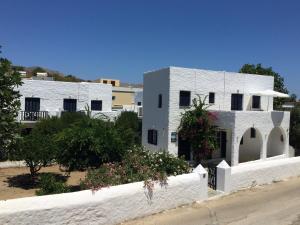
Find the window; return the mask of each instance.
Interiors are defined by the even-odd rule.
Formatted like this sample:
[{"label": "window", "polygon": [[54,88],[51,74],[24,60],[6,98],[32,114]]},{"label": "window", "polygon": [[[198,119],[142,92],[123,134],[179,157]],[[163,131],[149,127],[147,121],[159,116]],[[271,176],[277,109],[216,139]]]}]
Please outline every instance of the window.
[{"label": "window", "polygon": [[157,145],[157,130],[150,129],[149,131],[148,129],[148,143],[150,144]]},{"label": "window", "polygon": [[179,106],[184,107],[186,107],[190,106],[190,100],[191,92],[189,91],[180,91],[180,93]]},{"label": "window", "polygon": [[115,81],[111,81],[111,85],[114,86],[115,86]]},{"label": "window", "polygon": [[107,80],[103,80],[103,83],[106,84],[107,84]]},{"label": "window", "polygon": [[115,100],[116,98],[116,96],[112,96],[112,100]]},{"label": "window", "polygon": [[102,101],[100,100],[92,100],[91,103],[91,110],[96,111],[102,111]]},{"label": "window", "polygon": [[137,105],[140,106],[143,104],[140,102],[138,102]]},{"label": "window", "polygon": [[162,108],[162,94],[159,94],[158,97],[158,108]]},{"label": "window", "polygon": [[280,138],[281,142],[284,142],[284,138],[282,134],[281,133]]},{"label": "window", "polygon": [[260,100],[261,100],[260,96],[252,96],[252,108],[255,109],[260,109]]},{"label": "window", "polygon": [[251,128],[251,133],[250,131],[251,135],[251,138],[256,138],[256,132],[255,128]]},{"label": "window", "polygon": [[25,98],[25,111],[35,112],[40,111],[40,98]]},{"label": "window", "polygon": [[242,136],[240,143],[240,145],[243,145],[243,138]]},{"label": "window", "polygon": [[239,111],[243,110],[243,95],[241,94],[232,94],[231,97],[231,110],[235,110]]},{"label": "window", "polygon": [[209,102],[210,104],[214,104],[215,102],[215,93],[211,92],[209,94]]},{"label": "window", "polygon": [[76,112],[77,108],[77,100],[75,99],[64,99],[63,106],[64,111],[71,112]]}]

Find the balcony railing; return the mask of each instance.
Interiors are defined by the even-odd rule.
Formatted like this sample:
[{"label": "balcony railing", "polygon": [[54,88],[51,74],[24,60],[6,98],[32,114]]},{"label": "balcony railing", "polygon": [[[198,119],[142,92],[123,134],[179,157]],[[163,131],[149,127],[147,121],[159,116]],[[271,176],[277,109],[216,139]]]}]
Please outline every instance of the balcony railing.
[{"label": "balcony railing", "polygon": [[48,117],[48,111],[21,111],[20,114],[20,120],[23,121],[37,121]]}]

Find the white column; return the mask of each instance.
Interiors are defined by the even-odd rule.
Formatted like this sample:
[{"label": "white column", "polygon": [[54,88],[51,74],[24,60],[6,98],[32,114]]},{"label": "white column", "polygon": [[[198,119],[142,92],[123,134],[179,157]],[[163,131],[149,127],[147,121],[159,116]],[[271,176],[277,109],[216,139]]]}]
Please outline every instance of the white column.
[{"label": "white column", "polygon": [[233,130],[232,135],[231,152],[231,166],[235,166],[238,165],[239,161],[239,142],[238,138]]},{"label": "white column", "polygon": [[265,159],[267,158],[267,146],[268,136],[266,133],[264,136],[263,134],[262,141],[262,146],[260,154],[260,159],[264,160]]}]

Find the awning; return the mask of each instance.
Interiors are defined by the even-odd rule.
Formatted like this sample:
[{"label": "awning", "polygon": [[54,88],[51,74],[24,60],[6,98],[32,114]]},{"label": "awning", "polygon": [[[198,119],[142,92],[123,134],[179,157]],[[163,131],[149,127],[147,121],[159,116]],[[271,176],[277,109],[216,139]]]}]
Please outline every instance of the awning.
[{"label": "awning", "polygon": [[275,97],[285,98],[289,98],[290,96],[287,94],[279,92],[272,90],[262,90],[264,91],[259,91],[251,93],[251,94],[256,95],[270,96]]}]

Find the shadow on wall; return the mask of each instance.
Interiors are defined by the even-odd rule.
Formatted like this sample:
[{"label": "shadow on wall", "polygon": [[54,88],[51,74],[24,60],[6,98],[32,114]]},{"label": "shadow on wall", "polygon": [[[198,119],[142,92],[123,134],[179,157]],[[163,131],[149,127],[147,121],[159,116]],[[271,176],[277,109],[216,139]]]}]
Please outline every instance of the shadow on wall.
[{"label": "shadow on wall", "polygon": [[274,127],[280,126],[283,120],[284,114],[284,112],[275,112],[277,111],[273,112],[275,111],[271,112],[271,117]]},{"label": "shadow on wall", "polygon": [[274,127],[276,128],[273,128],[269,135],[268,139],[267,148],[267,157],[271,157],[284,154],[286,138],[282,129],[283,128],[278,127]]},{"label": "shadow on wall", "polygon": [[263,144],[262,136],[258,129],[252,128],[250,128],[246,130],[240,142],[239,153],[239,163],[240,163],[257,160],[260,159],[260,154]]}]

